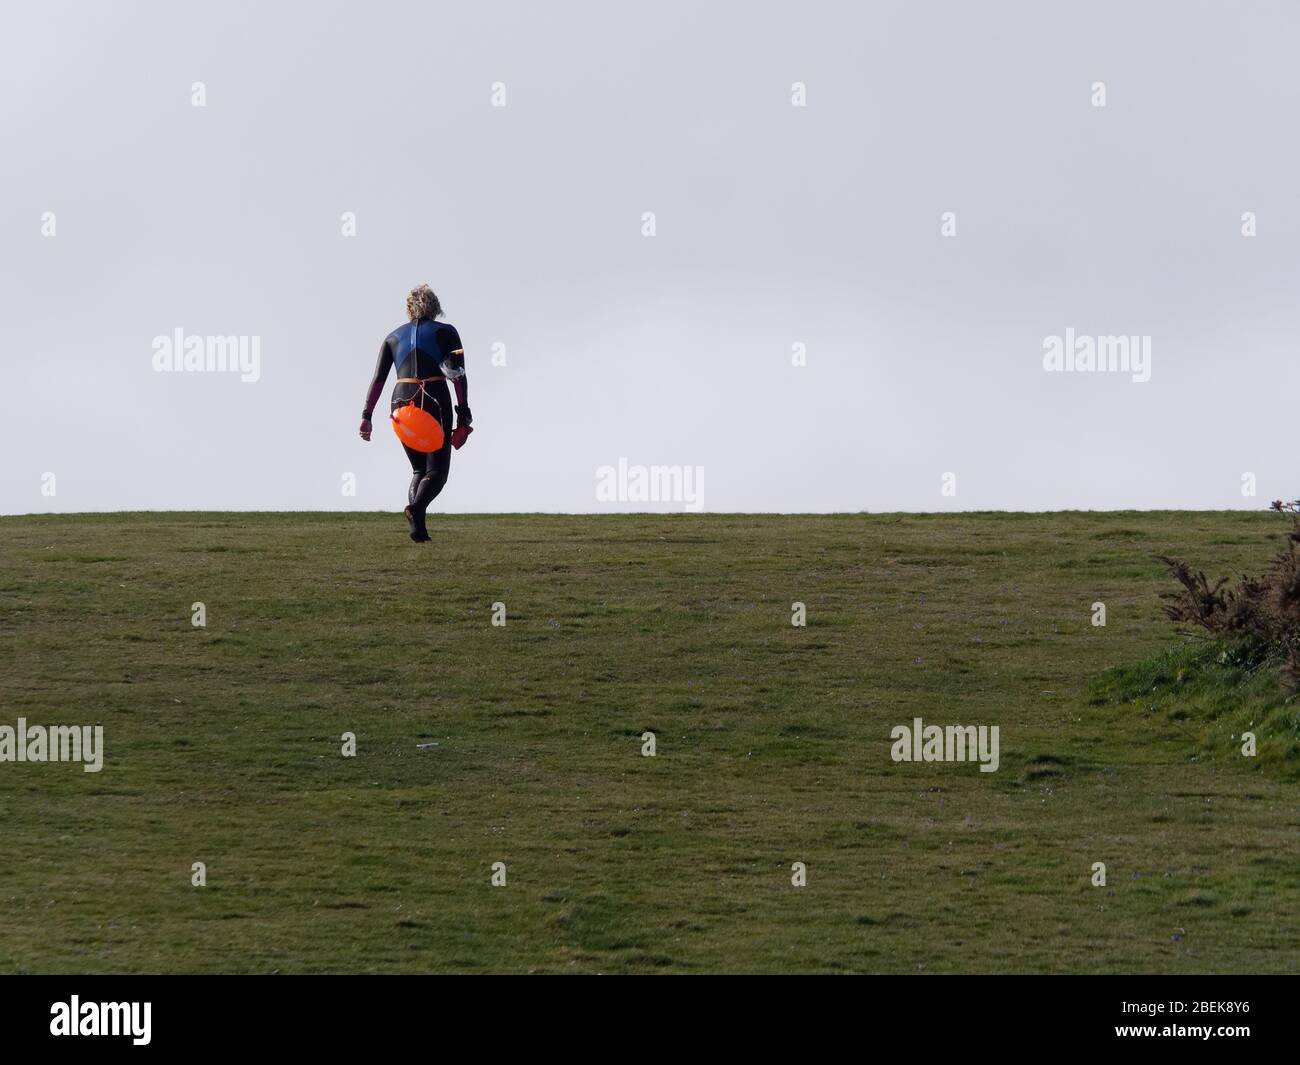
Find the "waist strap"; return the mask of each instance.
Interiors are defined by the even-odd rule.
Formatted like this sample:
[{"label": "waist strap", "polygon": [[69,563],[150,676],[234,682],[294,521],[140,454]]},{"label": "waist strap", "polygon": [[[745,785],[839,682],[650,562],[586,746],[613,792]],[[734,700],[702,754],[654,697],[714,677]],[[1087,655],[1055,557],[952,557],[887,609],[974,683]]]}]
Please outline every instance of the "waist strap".
[{"label": "waist strap", "polygon": [[396,383],[414,383],[421,384],[446,380],[445,376],[435,376],[427,378],[397,378]]}]

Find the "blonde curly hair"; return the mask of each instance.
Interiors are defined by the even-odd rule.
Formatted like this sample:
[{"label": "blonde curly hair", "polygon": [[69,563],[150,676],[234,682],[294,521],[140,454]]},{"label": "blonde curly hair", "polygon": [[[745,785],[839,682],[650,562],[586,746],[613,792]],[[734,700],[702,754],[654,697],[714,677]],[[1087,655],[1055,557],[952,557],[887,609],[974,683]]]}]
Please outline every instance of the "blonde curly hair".
[{"label": "blonde curly hair", "polygon": [[425,283],[411,290],[406,299],[406,308],[409,320],[415,321],[425,318],[436,318],[442,314],[442,309],[437,296]]}]

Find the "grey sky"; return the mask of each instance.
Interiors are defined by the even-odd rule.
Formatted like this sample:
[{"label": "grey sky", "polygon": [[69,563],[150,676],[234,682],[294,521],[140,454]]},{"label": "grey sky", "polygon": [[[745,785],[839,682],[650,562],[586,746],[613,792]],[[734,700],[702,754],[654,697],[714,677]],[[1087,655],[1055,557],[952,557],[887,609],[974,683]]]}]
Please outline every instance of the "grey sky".
[{"label": "grey sky", "polygon": [[[655,3],[6,4],[1,15],[0,391],[4,396],[0,512],[154,509],[399,509],[408,479],[404,456],[381,417],[370,445],[356,439],[359,411],[380,340],[402,320],[406,289],[428,280],[465,340],[476,429],[434,511],[682,509],[680,505],[598,502],[595,469],[608,463],[704,466],[706,510],[759,511],[1251,507],[1300,492],[1296,468],[1297,282],[1300,9],[1285,3]],[[187,333],[261,337],[261,379],[152,370],[152,339],[180,327]],[[1043,341],[1065,332],[1151,336],[1151,376],[1044,372]],[[340,235],[342,212],[356,212],[357,237]],[[1245,211],[1257,213],[1258,237],[1240,235]],[[790,105],[795,81],[807,83],[807,107]],[[1257,476],[1258,497],[1242,497],[1242,474]],[[207,107],[190,106],[195,81],[206,84]],[[506,366],[490,366],[491,344],[505,344]],[[957,495],[940,495],[943,473],[956,473]],[[957,236],[939,233],[946,211],[956,212]],[[641,236],[644,211],[656,213],[656,236]],[[505,83],[506,107],[492,107],[492,83]],[[794,343],[806,344],[807,366],[790,365]],[[1092,106],[1093,82],[1105,82],[1106,107]],[[56,214],[57,236],[41,235],[45,211]],[[43,474],[56,474],[57,495],[42,496]]]}]

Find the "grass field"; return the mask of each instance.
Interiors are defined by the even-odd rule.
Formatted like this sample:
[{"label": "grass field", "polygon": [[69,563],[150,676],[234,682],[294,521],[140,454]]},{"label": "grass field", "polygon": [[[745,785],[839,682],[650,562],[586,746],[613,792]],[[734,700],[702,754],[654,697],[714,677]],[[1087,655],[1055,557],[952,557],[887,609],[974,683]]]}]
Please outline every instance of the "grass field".
[{"label": "grass field", "polygon": [[[436,516],[436,545],[412,546],[396,515],[147,514],[0,518],[0,725],[104,723],[106,763],[98,775],[71,764],[0,763],[0,970],[8,972],[599,971],[1300,972],[1300,827],[1296,711],[1260,673],[1245,680],[1240,699],[1156,681],[1160,654],[1180,642],[1160,616],[1158,594],[1173,587],[1152,553],[1175,552],[1214,573],[1262,569],[1281,528],[1275,514],[1161,512],[1120,514]],[[893,763],[889,730],[912,721],[1000,726],[1001,766]],[[1242,758],[1236,734],[1260,728],[1260,756]],[[807,887],[791,886],[791,863],[807,863]],[[1090,886],[1093,862],[1106,863],[1108,886]],[[791,626],[792,602],[806,603],[807,627]],[[207,887],[191,887],[192,863],[206,863]],[[656,733],[657,756],[641,756],[642,732]],[[206,604],[207,628],[191,625],[192,603]],[[490,885],[492,863],[506,862],[506,886]],[[357,756],[341,756],[343,733],[356,733]],[[1096,601],[1107,605],[1106,627],[1090,624]],[[492,626],[493,603],[505,603],[506,626]]]}]

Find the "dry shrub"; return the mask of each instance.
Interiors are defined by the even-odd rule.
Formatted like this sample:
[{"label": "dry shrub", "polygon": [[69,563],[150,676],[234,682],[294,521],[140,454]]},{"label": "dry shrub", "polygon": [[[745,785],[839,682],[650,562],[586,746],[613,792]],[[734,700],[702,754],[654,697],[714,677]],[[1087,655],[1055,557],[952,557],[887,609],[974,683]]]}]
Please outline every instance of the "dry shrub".
[{"label": "dry shrub", "polygon": [[1291,502],[1275,501],[1270,508],[1292,521],[1283,548],[1276,554],[1265,573],[1258,579],[1243,575],[1233,586],[1223,577],[1211,586],[1203,571],[1194,572],[1184,563],[1168,556],[1158,556],[1181,586],[1181,591],[1166,593],[1165,615],[1177,624],[1198,626],[1217,637],[1239,637],[1252,639],[1281,661],[1282,674],[1293,687],[1300,687],[1300,553],[1300,499]]}]

